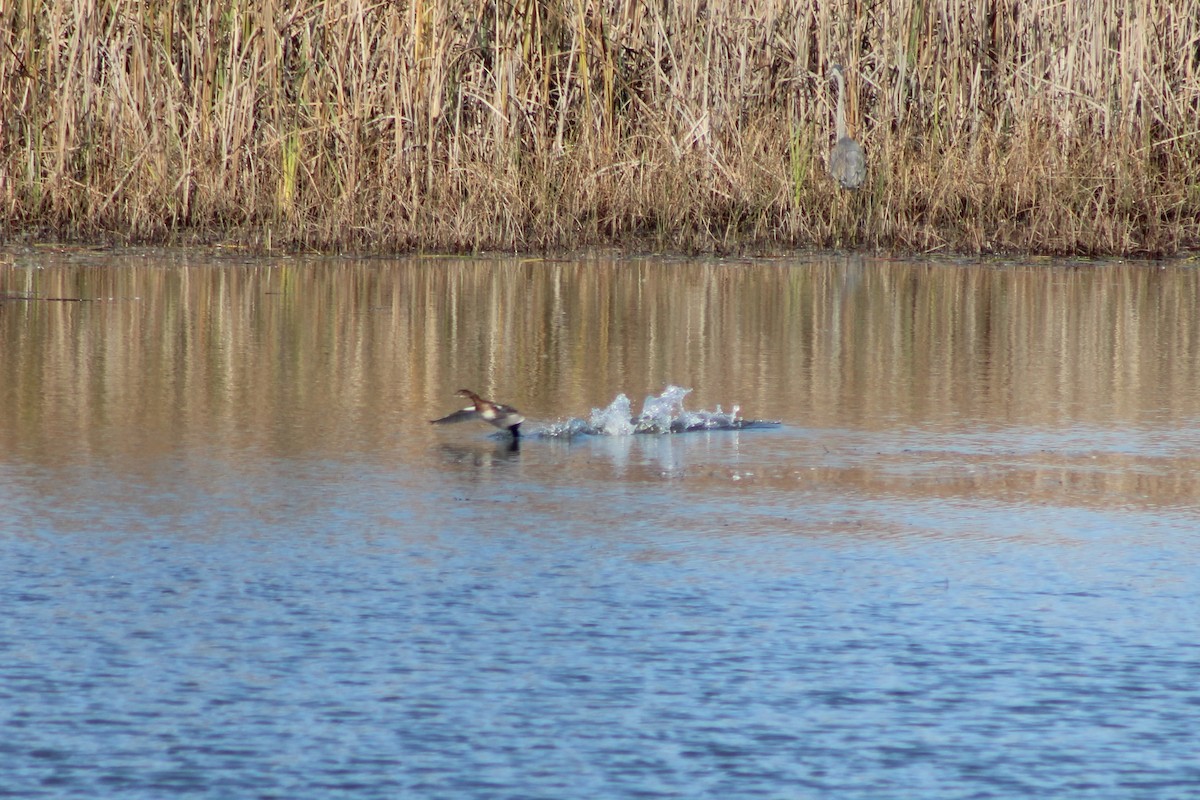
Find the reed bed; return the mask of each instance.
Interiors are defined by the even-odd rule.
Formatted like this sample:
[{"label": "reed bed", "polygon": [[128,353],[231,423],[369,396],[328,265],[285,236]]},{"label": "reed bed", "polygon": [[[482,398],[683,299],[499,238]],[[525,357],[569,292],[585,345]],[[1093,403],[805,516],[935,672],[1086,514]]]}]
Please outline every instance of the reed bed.
[{"label": "reed bed", "polygon": [[[692,251],[827,247],[900,251],[1167,254],[1200,246],[1200,10],[1195,0],[1099,0],[1090,4],[1043,0],[683,0],[666,4],[629,0],[224,0],[16,0],[0,6],[0,223],[4,236],[126,242],[218,242],[258,248],[375,251],[553,250],[612,244]],[[847,66],[851,130],[869,154],[868,183],[857,193],[840,192],[824,171],[834,123],[827,66],[836,60]]]}]

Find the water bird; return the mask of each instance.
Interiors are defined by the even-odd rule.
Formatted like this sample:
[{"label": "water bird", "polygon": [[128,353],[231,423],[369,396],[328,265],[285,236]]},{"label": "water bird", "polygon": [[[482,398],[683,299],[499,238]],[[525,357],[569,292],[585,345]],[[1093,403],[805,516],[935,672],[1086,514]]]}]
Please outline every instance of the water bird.
[{"label": "water bird", "polygon": [[431,421],[431,424],[455,423],[470,420],[481,420],[510,433],[514,439],[520,437],[519,428],[525,419],[515,408],[486,399],[467,389],[459,389],[455,395],[469,398],[473,404],[441,418]]},{"label": "water bird", "polygon": [[842,66],[836,62],[829,68],[833,79],[837,82],[836,129],[836,142],[830,153],[828,167],[831,175],[843,189],[857,190],[863,184],[866,174],[866,161],[864,152],[858,142],[847,135],[844,100],[845,80]]}]

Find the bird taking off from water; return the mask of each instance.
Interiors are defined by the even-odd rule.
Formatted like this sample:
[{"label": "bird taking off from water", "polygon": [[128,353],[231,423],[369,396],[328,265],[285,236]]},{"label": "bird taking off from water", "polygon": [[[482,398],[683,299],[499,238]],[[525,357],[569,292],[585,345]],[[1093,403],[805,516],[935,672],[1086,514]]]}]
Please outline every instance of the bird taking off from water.
[{"label": "bird taking off from water", "polygon": [[860,145],[847,135],[844,98],[845,90],[845,80],[842,65],[835,63],[830,68],[832,78],[837,84],[836,127],[836,142],[829,156],[829,172],[842,188],[854,190],[859,188],[864,182],[866,174],[866,161],[864,153]]},{"label": "bird taking off from water", "polygon": [[526,419],[514,408],[488,400],[467,389],[460,389],[456,394],[470,399],[473,404],[430,423],[439,424],[460,422],[468,420],[481,420],[503,430],[507,430],[515,438],[519,437],[519,427]]}]

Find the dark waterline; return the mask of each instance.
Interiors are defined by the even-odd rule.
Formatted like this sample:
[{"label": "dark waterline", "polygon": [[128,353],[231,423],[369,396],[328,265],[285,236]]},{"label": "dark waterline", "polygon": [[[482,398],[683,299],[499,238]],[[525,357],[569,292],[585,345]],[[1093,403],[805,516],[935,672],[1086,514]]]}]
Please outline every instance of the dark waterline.
[{"label": "dark waterline", "polygon": [[[1185,797],[1200,793],[1197,525],[1198,300],[1193,272],[1004,270],[881,263],[622,264],[538,270],[515,263],[161,263],[21,263],[0,270],[0,292],[61,293],[70,287],[121,302],[0,305],[1,528],[0,797],[924,797]],[[587,415],[625,391],[636,401],[673,383],[691,387],[690,409],[739,406],[747,417],[784,420],[779,429],[525,441],[516,452],[484,426],[431,427],[463,382],[504,396],[541,424]],[[537,288],[509,302],[518,278]]]}]

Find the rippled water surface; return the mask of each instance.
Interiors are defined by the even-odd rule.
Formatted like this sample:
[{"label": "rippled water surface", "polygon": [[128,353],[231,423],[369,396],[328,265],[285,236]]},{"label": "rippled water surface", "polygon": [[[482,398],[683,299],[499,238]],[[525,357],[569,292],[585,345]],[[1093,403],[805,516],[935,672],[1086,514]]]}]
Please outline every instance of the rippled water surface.
[{"label": "rippled water surface", "polygon": [[[204,253],[7,251],[0,270],[0,796],[117,798],[1016,797],[1194,797],[1200,794],[1200,279],[1192,265],[963,265],[824,258],[739,262],[669,260],[245,260]],[[481,423],[429,426],[458,407],[462,386],[518,407],[528,419],[519,445]],[[718,429],[636,434],[628,425],[649,398],[650,417]]]}]

